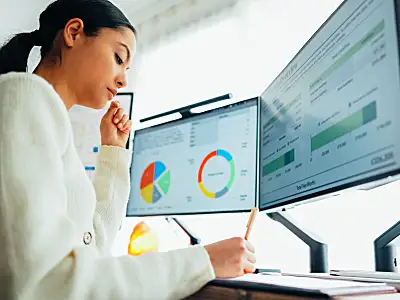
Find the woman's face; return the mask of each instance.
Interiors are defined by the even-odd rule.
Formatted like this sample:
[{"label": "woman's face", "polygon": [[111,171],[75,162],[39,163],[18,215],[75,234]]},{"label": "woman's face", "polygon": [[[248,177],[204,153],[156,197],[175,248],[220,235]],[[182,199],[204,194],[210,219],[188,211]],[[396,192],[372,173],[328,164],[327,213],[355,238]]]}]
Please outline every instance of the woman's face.
[{"label": "woman's face", "polygon": [[87,37],[81,34],[79,38],[76,37],[69,48],[67,44],[67,49],[65,60],[69,60],[65,64],[62,61],[63,66],[68,66],[68,87],[75,97],[77,104],[96,109],[101,109],[114,97],[119,89],[127,85],[126,73],[129,68],[130,64],[135,53],[135,44],[136,42],[134,34],[129,28],[117,29],[113,29],[103,28],[96,37]]}]

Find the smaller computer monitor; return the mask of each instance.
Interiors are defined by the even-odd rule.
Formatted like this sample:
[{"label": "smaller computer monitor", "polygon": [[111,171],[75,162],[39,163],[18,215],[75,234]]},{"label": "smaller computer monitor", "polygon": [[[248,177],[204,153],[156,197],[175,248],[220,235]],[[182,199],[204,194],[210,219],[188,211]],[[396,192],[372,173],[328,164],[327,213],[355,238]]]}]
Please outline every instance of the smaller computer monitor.
[{"label": "smaller computer monitor", "polygon": [[[77,105],[72,107],[69,111],[69,116],[71,121],[73,132],[75,145],[77,149],[78,153],[86,171],[90,178],[92,178],[96,167],[97,154],[101,143],[100,126],[101,119],[109,108],[110,102],[101,110],[96,110]],[[113,100],[120,102],[120,107],[124,109],[124,113],[129,115],[131,117],[134,93],[118,93]],[[129,138],[126,147],[127,149],[129,146]]]},{"label": "smaller computer monitor", "polygon": [[179,215],[185,214],[215,213],[248,211],[256,205],[257,160],[258,110],[258,97],[192,116],[136,131],[133,140],[133,156],[131,170],[131,191],[127,209],[127,216]]}]

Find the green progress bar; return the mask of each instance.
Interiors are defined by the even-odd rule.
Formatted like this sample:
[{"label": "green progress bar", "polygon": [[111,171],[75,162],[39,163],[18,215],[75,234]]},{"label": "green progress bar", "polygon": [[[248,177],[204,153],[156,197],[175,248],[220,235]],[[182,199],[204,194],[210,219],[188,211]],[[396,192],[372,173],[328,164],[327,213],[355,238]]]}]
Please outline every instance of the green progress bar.
[{"label": "green progress bar", "polygon": [[281,116],[285,115],[295,104],[301,100],[301,94],[300,94],[288,104],[279,110],[277,114],[275,115],[263,126],[264,130],[271,125],[281,118]]},{"label": "green progress bar", "polygon": [[376,119],[377,117],[377,113],[376,102],[374,101],[369,104],[360,110],[347,117],[341,121],[333,125],[315,136],[311,138],[311,150],[314,151],[351,132]]},{"label": "green progress bar", "polygon": [[230,176],[230,180],[227,185],[226,187],[228,190],[231,189],[232,186],[235,179],[235,164],[233,160],[231,158],[230,163],[230,170],[231,174]]},{"label": "green progress bar", "polygon": [[359,51],[384,30],[385,26],[384,19],[379,24],[368,33],[345,53],[321,75],[310,85],[311,90],[315,85],[324,80],[345,63],[355,54]]},{"label": "green progress bar", "polygon": [[293,149],[288,152],[271,162],[263,166],[263,177],[264,177],[288,165],[293,162],[294,162],[295,158],[295,150]]}]

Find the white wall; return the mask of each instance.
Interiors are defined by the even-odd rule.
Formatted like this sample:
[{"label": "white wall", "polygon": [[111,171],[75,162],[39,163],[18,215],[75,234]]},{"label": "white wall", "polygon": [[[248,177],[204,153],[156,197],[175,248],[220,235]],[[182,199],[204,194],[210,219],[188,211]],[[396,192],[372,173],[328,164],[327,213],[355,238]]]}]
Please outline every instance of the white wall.
[{"label": "white wall", "polygon": [[0,41],[2,42],[6,39],[12,34],[22,32],[35,30],[39,26],[38,19],[40,13],[47,5],[49,1],[47,0],[36,0],[32,1],[20,0],[0,0],[0,4],[1,8],[0,13]]},{"label": "white wall", "polygon": [[157,45],[144,50],[141,54],[141,68],[137,78],[135,116],[141,117],[150,115],[227,93],[233,93],[234,97],[239,100],[260,94],[339,4],[342,0],[327,0],[323,1],[313,0],[254,0],[241,2],[235,8],[222,14],[220,18],[215,18],[194,24],[175,36],[161,36]]}]

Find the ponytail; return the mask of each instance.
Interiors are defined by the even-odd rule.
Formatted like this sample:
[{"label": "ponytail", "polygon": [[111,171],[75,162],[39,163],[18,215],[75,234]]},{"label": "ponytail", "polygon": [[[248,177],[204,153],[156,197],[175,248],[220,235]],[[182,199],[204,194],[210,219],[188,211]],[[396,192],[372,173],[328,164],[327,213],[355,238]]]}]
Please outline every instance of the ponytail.
[{"label": "ponytail", "polygon": [[[15,36],[6,44],[0,50],[0,75],[10,72],[26,72],[29,54],[34,46],[41,46],[41,55],[42,59],[51,55],[53,50],[58,50],[54,43],[58,33],[63,30],[68,21],[74,18],[79,18],[85,23],[84,30],[86,36],[95,36],[104,28],[116,29],[125,28],[129,28],[136,35],[136,31],[124,14],[113,4],[108,0],[56,0],[49,5],[46,10],[41,13],[39,21],[39,29],[30,33],[22,33]],[[61,61],[61,52],[58,57]]]},{"label": "ponytail", "polygon": [[0,75],[10,72],[27,72],[28,57],[32,49],[35,45],[39,44],[40,39],[38,39],[39,31],[35,31],[30,33],[22,33],[18,34],[8,41],[4,46],[0,48]]}]

